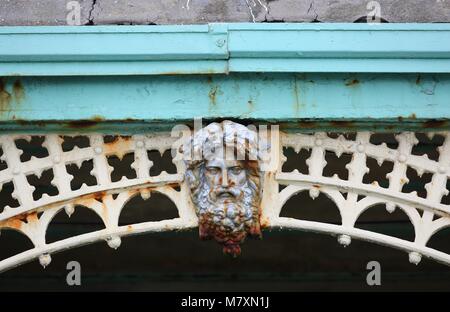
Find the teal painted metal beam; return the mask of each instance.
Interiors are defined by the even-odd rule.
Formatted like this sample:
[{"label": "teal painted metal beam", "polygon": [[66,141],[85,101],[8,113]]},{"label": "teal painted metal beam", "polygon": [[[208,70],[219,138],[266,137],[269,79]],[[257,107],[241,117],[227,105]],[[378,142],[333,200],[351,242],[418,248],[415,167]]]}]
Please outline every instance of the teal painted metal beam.
[{"label": "teal painted metal beam", "polygon": [[227,73],[234,72],[364,72],[403,73],[407,72],[438,73],[450,73],[450,24],[259,24],[226,24],[161,26],[104,26],[80,27],[0,27],[0,76],[126,75]]},{"label": "teal painted metal beam", "polygon": [[286,128],[309,129],[325,128],[334,129],[342,128],[357,129],[384,129],[391,130],[420,128],[431,129],[448,129],[450,117],[450,74],[318,74],[242,74],[224,75],[199,75],[96,77],[12,77],[3,79],[3,88],[0,94],[0,128],[9,131],[42,130],[101,131],[139,131],[171,126],[181,122],[193,122],[194,118],[213,119],[228,118],[246,121],[260,121],[282,123]]}]

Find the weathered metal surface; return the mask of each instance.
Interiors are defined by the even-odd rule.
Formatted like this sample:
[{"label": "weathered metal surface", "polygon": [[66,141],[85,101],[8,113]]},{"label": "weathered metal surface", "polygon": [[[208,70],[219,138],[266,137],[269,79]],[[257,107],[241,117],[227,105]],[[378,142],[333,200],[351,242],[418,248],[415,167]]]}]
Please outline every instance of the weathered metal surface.
[{"label": "weathered metal surface", "polygon": [[[414,133],[406,132],[394,136],[399,145],[397,149],[389,148],[386,144],[376,145],[370,143],[371,132],[359,132],[354,140],[348,140],[341,136],[334,140],[324,133],[318,132],[313,135],[289,134],[282,137],[282,146],[295,148],[295,150],[306,149],[311,151],[311,156],[307,161],[309,174],[302,174],[297,171],[289,172],[278,172],[272,182],[278,191],[278,183],[286,186],[282,191],[272,194],[272,200],[278,202],[277,208],[273,209],[268,205],[263,213],[267,215],[269,226],[303,229],[304,230],[338,235],[338,241],[345,246],[349,245],[352,237],[369,241],[401,249],[409,252],[409,261],[418,265],[423,255],[443,263],[450,264],[450,255],[427,247],[427,243],[434,234],[450,225],[450,207],[442,203],[443,197],[449,194],[448,186],[450,162],[450,140],[448,132],[438,134],[446,138],[443,145],[438,147],[439,155],[438,161],[430,160],[427,155],[413,155],[412,149],[418,142]],[[333,201],[339,209],[342,225],[324,224],[280,217],[279,214],[284,204],[292,195],[304,191],[309,191],[310,197],[315,198],[322,192]],[[385,205],[389,213],[399,208],[406,213],[415,229],[415,240],[411,242],[355,228],[355,222],[363,212],[380,203]],[[323,176],[323,170],[326,164],[325,151],[333,151],[338,157],[343,153],[352,154],[352,161],[345,167],[348,171],[348,180],[343,180],[336,175],[330,178]],[[388,188],[381,187],[376,181],[371,184],[363,184],[363,177],[370,169],[365,165],[369,157],[381,164],[386,161],[393,163],[393,170],[386,175],[389,181]],[[432,173],[432,180],[425,185],[426,198],[419,197],[417,192],[405,193],[403,186],[408,183],[407,169],[413,169],[419,177],[426,173]],[[341,192],[348,193],[345,198]],[[359,199],[360,194],[365,198]],[[430,134],[431,139],[435,134]]]},{"label": "weathered metal surface", "polygon": [[[450,132],[428,133],[429,137],[438,136],[443,143],[438,148],[438,157],[431,159],[425,154],[413,153],[413,148],[418,142],[414,133],[405,131],[394,136],[398,147],[372,143],[372,132],[358,132],[354,139],[317,132],[313,134],[299,133],[280,133],[271,131],[270,139],[271,151],[269,164],[264,167],[260,222],[262,228],[288,228],[337,235],[339,244],[348,246],[352,239],[359,239],[393,247],[408,252],[410,262],[418,264],[423,256],[450,265],[450,254],[433,249],[427,245],[431,237],[450,225],[450,206],[442,199],[449,194],[450,168]],[[147,158],[147,150],[157,149],[161,152],[174,147],[176,151],[182,143],[167,132],[156,135],[138,135],[108,141],[101,135],[89,134],[89,147],[75,148],[69,151],[62,151],[60,135],[52,134],[46,136],[43,145],[48,151],[48,156],[24,161],[20,158],[21,152],[13,141],[27,136],[1,135],[0,142],[4,154],[0,159],[6,163],[0,172],[0,182],[4,185],[12,180],[14,188],[13,197],[18,200],[18,207],[5,207],[0,214],[0,228],[15,229],[30,238],[34,248],[0,261],[0,272],[38,258],[43,266],[50,264],[50,254],[104,239],[113,249],[120,246],[122,236],[159,231],[178,230],[198,226],[198,220],[189,193],[189,184],[183,180],[185,168],[182,158],[177,157],[173,160],[177,168],[177,174],[162,173],[154,177],[149,176],[149,170],[153,163]],[[118,220],[123,206],[134,196],[149,197],[152,192],[158,192],[168,197],[177,206],[179,218],[119,226]],[[48,227],[54,216],[63,209],[70,215],[77,204],[92,209],[103,221],[105,229],[72,237],[48,244],[45,237]],[[341,225],[308,221],[280,216],[283,206],[294,194],[306,191],[313,199],[323,193],[335,203],[340,213]],[[407,215],[415,231],[415,241],[409,241],[390,236],[356,228],[356,221],[363,212],[382,203],[390,213],[399,208]],[[113,182],[107,156],[115,155],[119,156],[131,152],[135,153],[132,167],[136,170],[136,178],[126,178]],[[66,165],[74,163],[79,167],[84,160],[93,160],[95,166],[91,172],[97,179],[95,185],[83,185],[77,190],[72,190],[70,182],[76,175],[68,173]],[[45,169],[53,169],[54,176],[51,182],[58,190],[58,194],[50,196],[44,194],[39,200],[33,197],[34,188],[26,181],[29,174],[39,175]],[[289,147],[298,152],[302,149],[310,151],[310,157],[306,162],[308,170],[307,174],[296,171],[282,172],[283,164],[286,160],[282,150]],[[326,151],[339,155],[346,153],[352,156],[346,167],[348,178],[344,179],[337,175],[330,177],[324,175]],[[363,177],[368,171],[368,158],[375,159],[379,164],[390,161],[393,165],[392,170],[387,174],[388,186],[364,182]],[[409,183],[408,170],[414,170],[418,176],[429,174],[431,178],[419,195],[415,192],[408,193],[403,187]]]},{"label": "weathered metal surface", "polygon": [[450,24],[444,24],[274,24],[242,24],[181,25],[171,26],[132,26],[56,27],[1,27],[0,32],[0,76],[99,75],[131,75],[207,73],[254,72],[323,72],[450,73]]},{"label": "weathered metal surface", "polygon": [[330,129],[334,128],[354,130],[362,128],[379,130],[444,129],[449,129],[450,111],[448,101],[450,97],[450,75],[446,74],[334,74],[236,74],[212,76],[157,76],[95,77],[26,77],[4,78],[1,91],[0,126],[1,130],[34,132],[57,131],[88,131],[92,132],[123,131],[140,133],[165,127],[168,132],[175,124],[186,121],[192,122],[194,118],[201,116],[206,120],[221,118],[239,120],[243,123],[257,121],[282,123],[282,127],[297,129]]},{"label": "weathered metal surface", "polygon": [[[154,134],[120,138],[112,142],[105,143],[102,135],[89,135],[89,147],[81,148],[75,147],[69,151],[62,151],[62,138],[57,135],[46,135],[43,145],[48,150],[48,156],[41,158],[32,157],[27,163],[20,160],[21,150],[16,147],[15,140],[23,138],[29,140],[28,136],[14,136],[4,135],[0,137],[0,142],[3,153],[1,159],[8,165],[0,173],[0,180],[2,184],[12,181],[14,188],[12,195],[18,202],[19,206],[13,208],[8,206],[2,208],[0,215],[0,228],[9,228],[20,232],[29,237],[35,248],[1,262],[0,271],[23,263],[38,257],[42,265],[48,265],[50,261],[50,253],[104,239],[113,248],[120,246],[120,237],[147,232],[164,231],[187,228],[195,226],[197,218],[188,205],[186,189],[182,186],[183,176],[179,174],[168,174],[164,171],[158,176],[150,176],[151,161],[147,158],[147,149],[163,152],[171,147],[174,140],[170,135],[158,135]],[[152,192],[158,192],[165,195],[177,205],[179,218],[157,222],[149,222],[119,227],[119,219],[122,208],[134,196],[150,197]],[[77,205],[92,209],[103,221],[106,229],[49,244],[46,243],[46,231],[52,219],[64,208],[70,217]],[[125,177],[115,182],[111,180],[112,167],[107,163],[107,156],[115,155],[120,158],[128,152],[134,152],[134,161],[132,165],[136,172],[136,179],[129,179]],[[44,193],[40,199],[34,199],[35,187],[29,184],[27,177],[32,174],[39,176],[47,169],[51,169],[54,176],[50,183],[57,188],[58,194],[51,196]],[[96,183],[92,185],[82,184],[80,188],[74,190],[70,182],[78,175],[68,173],[67,166],[75,163],[79,169],[83,162],[93,160],[94,167],[91,173],[96,179]],[[178,170],[182,171],[183,166],[180,162]],[[174,187],[181,186],[178,192]]]}]

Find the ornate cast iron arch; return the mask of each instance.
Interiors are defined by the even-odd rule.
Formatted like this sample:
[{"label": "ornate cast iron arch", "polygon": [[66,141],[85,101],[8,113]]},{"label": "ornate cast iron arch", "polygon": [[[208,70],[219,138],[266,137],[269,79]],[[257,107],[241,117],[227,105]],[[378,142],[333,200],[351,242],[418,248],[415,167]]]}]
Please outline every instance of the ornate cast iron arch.
[{"label": "ornate cast iron arch", "polygon": [[[334,235],[344,247],[358,239],[389,246],[407,252],[411,262],[417,264],[423,256],[450,265],[450,255],[427,246],[431,237],[450,225],[450,207],[443,199],[448,195],[450,175],[450,141],[448,100],[450,96],[450,29],[448,25],[372,25],[214,24],[198,26],[22,28],[2,27],[0,36],[5,44],[0,47],[0,74],[4,76],[0,93],[0,146],[3,153],[0,159],[0,183],[3,191],[11,196],[10,206],[0,207],[0,229],[14,229],[26,235],[35,247],[0,261],[1,272],[38,258],[43,266],[49,265],[53,253],[103,240],[112,248],[119,248],[122,236],[196,228],[201,217],[186,177],[187,163],[174,157],[175,173],[162,172],[156,176],[149,175],[153,164],[146,154],[155,149],[162,154],[177,144],[178,138],[169,131],[176,125],[184,123],[189,130],[195,117],[201,116],[210,121],[234,120],[241,124],[280,125],[280,131],[270,130],[271,163],[261,173],[261,197],[256,210],[251,212],[255,222],[246,227],[244,217],[232,226],[245,228],[248,233],[259,234],[254,228],[289,228]],[[343,224],[337,225],[280,217],[284,204],[295,194],[306,190],[313,199],[322,193],[336,203]],[[166,196],[177,206],[179,218],[119,226],[120,212],[131,197],[139,195],[147,199],[154,191]],[[378,204],[384,204],[389,212],[400,209],[406,213],[415,231],[414,242],[357,228],[355,223],[363,212]],[[46,232],[53,217],[63,209],[70,215],[78,204],[95,212],[103,221],[104,229],[50,243],[46,242]],[[369,158],[394,164],[387,175],[388,187],[363,182]],[[282,171],[285,160],[284,148],[310,151],[306,173]],[[348,179],[324,175],[327,153],[352,155],[347,167]],[[413,153],[419,131],[443,140],[436,159]],[[121,158],[128,154],[134,155],[131,167],[136,172],[136,177],[113,180],[109,156]],[[30,141],[33,136],[43,136],[42,147],[48,154],[23,159],[17,140]],[[407,170],[431,176],[423,195],[402,190],[408,182]],[[85,161],[93,164],[90,174],[96,182],[74,187],[70,182],[79,175],[67,169],[73,164],[80,169]],[[29,176],[40,176],[52,172],[51,185],[57,192],[37,196]],[[374,132],[396,132],[397,147],[372,143]],[[64,137],[85,136],[88,145],[67,150],[63,149]],[[70,41],[75,36],[79,45],[76,56],[58,42],[63,37]],[[236,255],[241,235],[224,243]],[[328,135],[328,132],[355,131],[355,139]],[[229,235],[234,228],[222,218],[225,232]],[[30,37],[43,41],[41,46],[30,45]],[[115,140],[106,140],[109,134],[122,134]],[[400,50],[398,40],[404,43]]]}]

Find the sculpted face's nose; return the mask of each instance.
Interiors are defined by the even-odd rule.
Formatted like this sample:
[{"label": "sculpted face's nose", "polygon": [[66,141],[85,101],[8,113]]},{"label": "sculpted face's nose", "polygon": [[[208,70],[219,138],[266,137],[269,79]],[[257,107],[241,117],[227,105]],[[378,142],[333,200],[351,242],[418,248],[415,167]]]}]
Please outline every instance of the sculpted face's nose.
[{"label": "sculpted face's nose", "polygon": [[222,171],[222,181],[221,186],[224,187],[228,187],[228,177],[227,170],[225,169],[223,170]]}]

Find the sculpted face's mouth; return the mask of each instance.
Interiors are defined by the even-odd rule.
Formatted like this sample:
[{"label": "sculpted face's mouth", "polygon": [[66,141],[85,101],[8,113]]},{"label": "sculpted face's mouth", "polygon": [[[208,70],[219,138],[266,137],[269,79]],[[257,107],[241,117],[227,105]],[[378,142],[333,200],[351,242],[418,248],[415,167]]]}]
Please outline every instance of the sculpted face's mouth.
[{"label": "sculpted face's mouth", "polygon": [[217,197],[223,199],[230,199],[235,198],[235,195],[231,192],[227,191],[223,191],[225,192],[219,192]]}]

